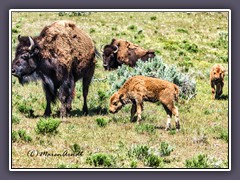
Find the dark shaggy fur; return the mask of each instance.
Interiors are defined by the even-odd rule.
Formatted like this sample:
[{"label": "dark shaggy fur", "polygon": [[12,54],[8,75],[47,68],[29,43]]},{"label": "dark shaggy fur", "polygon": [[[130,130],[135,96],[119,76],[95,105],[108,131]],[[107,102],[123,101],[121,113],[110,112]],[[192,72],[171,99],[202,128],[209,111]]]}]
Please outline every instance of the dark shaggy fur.
[{"label": "dark shaggy fur", "polygon": [[91,80],[94,73],[95,65],[95,49],[91,38],[71,21],[58,21],[45,27],[41,32],[39,36],[32,38],[27,36],[19,37],[19,43],[16,49],[15,58],[12,63],[12,74],[18,78],[20,83],[24,84],[34,80],[40,79],[42,81],[47,103],[44,115],[49,117],[51,113],[51,103],[56,101],[57,97],[59,99],[62,105],[60,111],[60,116],[66,116],[71,109],[71,104],[74,97],[75,82],[81,78],[83,79],[83,93],[84,101],[83,112],[87,114],[88,113],[87,100],[88,91]]}]

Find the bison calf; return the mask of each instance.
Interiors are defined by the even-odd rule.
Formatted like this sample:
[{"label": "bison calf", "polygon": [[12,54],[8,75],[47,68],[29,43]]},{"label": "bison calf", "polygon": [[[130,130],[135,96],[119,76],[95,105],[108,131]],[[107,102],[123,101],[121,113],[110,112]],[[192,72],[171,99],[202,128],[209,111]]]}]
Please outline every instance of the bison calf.
[{"label": "bison calf", "polygon": [[212,67],[210,75],[210,81],[212,89],[212,99],[218,99],[222,93],[224,84],[224,79],[225,71],[222,65],[218,64],[216,64]]},{"label": "bison calf", "polygon": [[143,101],[155,102],[160,101],[162,104],[167,114],[167,123],[166,130],[170,129],[171,125],[170,121],[173,113],[174,117],[175,115],[176,129],[179,130],[180,128],[178,108],[174,105],[174,101],[178,101],[179,93],[178,86],[170,82],[156,78],[141,76],[134,76],[127,80],[123,85],[118,91],[114,93],[110,99],[110,104],[109,109],[110,113],[115,113],[119,111],[125,104],[132,103],[131,114],[131,121],[133,121],[134,116],[137,112],[137,122],[141,122],[141,114],[143,110]]}]

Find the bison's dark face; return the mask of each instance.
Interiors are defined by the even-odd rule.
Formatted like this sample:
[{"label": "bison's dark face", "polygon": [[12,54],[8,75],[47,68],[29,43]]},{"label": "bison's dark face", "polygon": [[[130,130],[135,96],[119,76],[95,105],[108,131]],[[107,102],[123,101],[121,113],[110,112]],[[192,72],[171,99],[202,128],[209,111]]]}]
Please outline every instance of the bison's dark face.
[{"label": "bison's dark face", "polygon": [[104,66],[105,70],[109,70],[117,68],[120,65],[117,60],[117,55],[118,47],[113,45],[106,45],[102,51],[103,51],[102,58],[103,56],[103,68]]},{"label": "bison's dark face", "polygon": [[37,78],[36,70],[37,66],[36,60],[36,56],[38,52],[38,50],[35,46],[34,48],[34,42],[32,38],[30,37],[20,37],[21,36],[18,37],[19,43],[16,49],[15,57],[12,63],[12,75],[16,76],[19,80],[20,83],[23,84],[28,82],[32,80],[36,80]]},{"label": "bison's dark face", "polygon": [[155,52],[152,50],[148,50],[146,54],[147,55],[145,55],[142,57],[140,58],[144,61],[147,61],[148,59],[156,57],[155,56]]}]

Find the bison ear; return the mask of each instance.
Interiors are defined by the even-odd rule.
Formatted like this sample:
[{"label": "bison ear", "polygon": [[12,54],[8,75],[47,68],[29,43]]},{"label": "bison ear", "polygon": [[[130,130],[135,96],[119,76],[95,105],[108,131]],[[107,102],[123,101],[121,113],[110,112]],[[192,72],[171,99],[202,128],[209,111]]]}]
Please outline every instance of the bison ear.
[{"label": "bison ear", "polygon": [[113,44],[116,40],[117,39],[113,38],[111,44]]}]

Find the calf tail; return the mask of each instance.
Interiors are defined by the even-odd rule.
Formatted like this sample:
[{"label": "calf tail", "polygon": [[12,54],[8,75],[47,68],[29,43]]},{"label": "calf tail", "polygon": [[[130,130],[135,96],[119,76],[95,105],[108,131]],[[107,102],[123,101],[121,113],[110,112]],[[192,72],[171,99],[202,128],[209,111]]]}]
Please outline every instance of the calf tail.
[{"label": "calf tail", "polygon": [[179,98],[179,90],[178,86],[174,84],[174,91],[175,89],[174,95],[175,101],[178,102]]}]

